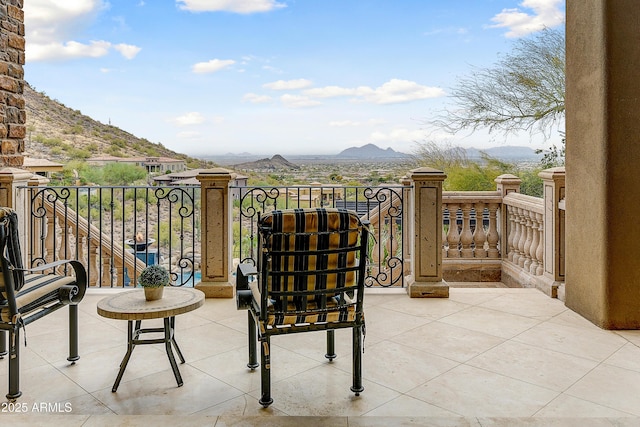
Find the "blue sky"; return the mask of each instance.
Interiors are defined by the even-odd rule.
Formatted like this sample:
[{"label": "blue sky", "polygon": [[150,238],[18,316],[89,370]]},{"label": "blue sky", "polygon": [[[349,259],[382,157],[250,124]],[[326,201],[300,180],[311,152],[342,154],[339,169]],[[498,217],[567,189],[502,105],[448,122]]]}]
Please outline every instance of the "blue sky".
[{"label": "blue sky", "polygon": [[26,0],[24,6],[26,30],[26,55],[25,78],[33,87],[73,109],[171,149],[194,156],[246,152],[254,154],[336,154],[347,148],[371,143],[409,153],[415,151],[417,142],[432,141],[477,148],[504,145],[544,146],[542,139],[523,135],[509,138],[483,133],[448,135],[426,131],[424,121],[451,103],[446,94],[460,76],[468,75],[474,67],[489,67],[520,37],[530,36],[545,26],[555,28],[564,25],[565,0],[63,0]]}]

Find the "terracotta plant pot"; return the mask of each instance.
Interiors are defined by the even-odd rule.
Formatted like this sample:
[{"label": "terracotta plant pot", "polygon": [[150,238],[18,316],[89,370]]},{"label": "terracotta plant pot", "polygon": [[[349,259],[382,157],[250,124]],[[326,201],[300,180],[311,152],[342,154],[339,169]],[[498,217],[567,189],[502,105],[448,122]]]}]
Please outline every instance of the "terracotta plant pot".
[{"label": "terracotta plant pot", "polygon": [[163,296],[163,292],[164,286],[159,286],[161,287],[144,287],[145,299],[148,301],[152,301],[161,299]]}]

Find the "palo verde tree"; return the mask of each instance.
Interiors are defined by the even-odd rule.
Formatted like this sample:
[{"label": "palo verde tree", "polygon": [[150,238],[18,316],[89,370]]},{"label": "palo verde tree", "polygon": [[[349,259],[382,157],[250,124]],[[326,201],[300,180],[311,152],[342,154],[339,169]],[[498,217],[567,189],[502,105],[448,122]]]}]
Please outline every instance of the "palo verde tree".
[{"label": "palo verde tree", "polygon": [[[433,119],[426,121],[428,125],[453,133],[486,129],[491,133],[503,133],[505,136],[525,131],[531,134],[542,133],[548,136],[556,128],[563,136],[563,130],[558,128],[563,122],[565,110],[565,39],[563,31],[545,28],[531,38],[524,38],[516,41],[511,52],[505,55],[491,68],[476,68],[468,75],[458,79],[450,94],[453,104]],[[564,153],[564,139],[561,148],[554,147],[546,153],[543,162],[547,167],[557,162]]]}]

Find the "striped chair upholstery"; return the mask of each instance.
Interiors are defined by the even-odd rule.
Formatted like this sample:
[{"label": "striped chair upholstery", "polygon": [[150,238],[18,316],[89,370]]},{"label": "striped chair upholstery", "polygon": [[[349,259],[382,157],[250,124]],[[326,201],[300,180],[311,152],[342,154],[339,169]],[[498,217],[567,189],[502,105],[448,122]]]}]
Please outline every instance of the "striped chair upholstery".
[{"label": "striped chair upholstery", "polygon": [[[86,271],[80,262],[73,260],[61,260],[27,269],[23,265],[18,234],[18,215],[11,209],[0,207],[0,359],[9,353],[9,393],[5,396],[12,401],[20,396],[19,377],[20,329],[31,323],[64,306],[69,305],[70,347],[68,361],[74,362],[79,359],[78,352],[78,322],[77,305],[82,299],[86,290]],[[9,336],[7,349],[7,331]],[[61,275],[60,270],[66,273]]]},{"label": "striped chair upholstery", "polygon": [[[260,403],[267,407],[271,402],[268,376],[270,367],[268,349],[270,344],[269,336],[319,330],[328,330],[328,346],[326,358],[334,359],[334,329],[352,328],[354,339],[354,373],[354,383],[352,390],[358,394],[362,389],[360,370],[360,349],[364,325],[363,301],[368,235],[367,228],[354,212],[342,209],[306,209],[277,210],[263,215],[258,222],[259,244],[257,266],[240,265],[237,276],[237,288],[238,308],[249,308],[250,347],[250,368],[258,367],[255,346],[256,337],[262,342],[262,374],[263,391]],[[256,280],[249,281],[249,276],[255,276]],[[252,331],[257,325],[257,332]]]}]

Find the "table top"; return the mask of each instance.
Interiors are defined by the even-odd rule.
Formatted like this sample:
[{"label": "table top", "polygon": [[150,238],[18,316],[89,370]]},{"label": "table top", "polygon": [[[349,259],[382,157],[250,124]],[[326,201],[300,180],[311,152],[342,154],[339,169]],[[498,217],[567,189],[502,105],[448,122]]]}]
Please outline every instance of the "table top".
[{"label": "table top", "polygon": [[98,302],[97,307],[98,314],[107,318],[123,320],[139,320],[170,317],[189,312],[198,308],[203,305],[205,296],[203,292],[194,288],[172,287],[165,287],[163,294],[163,298],[155,301],[146,301],[143,288],[118,293],[104,298]]}]

